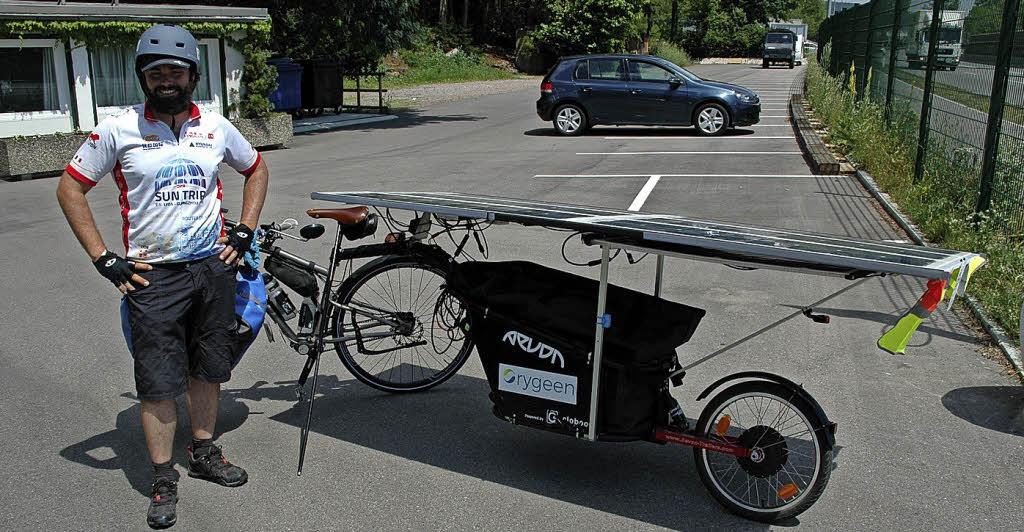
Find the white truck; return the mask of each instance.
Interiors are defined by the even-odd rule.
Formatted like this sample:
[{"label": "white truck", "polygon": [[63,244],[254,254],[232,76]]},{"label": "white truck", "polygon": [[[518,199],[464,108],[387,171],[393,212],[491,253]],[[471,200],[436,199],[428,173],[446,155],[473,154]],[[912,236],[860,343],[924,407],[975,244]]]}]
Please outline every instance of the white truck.
[{"label": "white truck", "polygon": [[806,41],[808,33],[808,25],[798,21],[776,22],[769,23],[769,30],[782,29],[792,31],[796,38],[794,63],[802,66],[804,53],[804,41]]},{"label": "white truck", "polygon": [[[966,15],[964,11],[947,10],[939,12],[941,19],[937,39],[937,45],[935,66],[937,70],[947,69],[952,71],[956,69],[959,65],[963,50],[963,28]],[[930,29],[932,18],[932,12],[927,10],[921,10],[916,12],[909,43],[906,48],[906,55],[909,68],[918,69],[925,67],[928,61]]]}]

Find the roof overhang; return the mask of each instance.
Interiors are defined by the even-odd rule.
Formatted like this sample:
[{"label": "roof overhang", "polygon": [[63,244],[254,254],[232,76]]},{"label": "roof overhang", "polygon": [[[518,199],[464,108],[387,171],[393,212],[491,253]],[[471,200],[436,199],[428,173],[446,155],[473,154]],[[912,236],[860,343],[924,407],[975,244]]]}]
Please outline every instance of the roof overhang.
[{"label": "roof overhang", "polygon": [[0,0],[0,19],[62,20],[67,22],[72,20],[93,22],[106,21],[186,22],[195,21],[225,23],[251,23],[269,20],[268,11],[263,8],[224,7],[196,5],[158,5],[95,3],[74,2],[60,5],[57,1],[50,1]]}]

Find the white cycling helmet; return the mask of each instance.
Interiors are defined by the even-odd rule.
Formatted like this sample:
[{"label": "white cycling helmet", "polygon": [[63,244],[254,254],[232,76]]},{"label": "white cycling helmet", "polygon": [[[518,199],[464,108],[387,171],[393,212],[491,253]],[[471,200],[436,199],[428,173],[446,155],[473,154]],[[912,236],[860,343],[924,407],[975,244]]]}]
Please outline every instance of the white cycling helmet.
[{"label": "white cycling helmet", "polygon": [[198,72],[200,62],[198,45],[196,39],[186,30],[177,26],[155,25],[146,30],[139,39],[136,51],[136,69],[139,74],[154,67],[165,64],[170,64],[191,69]]}]

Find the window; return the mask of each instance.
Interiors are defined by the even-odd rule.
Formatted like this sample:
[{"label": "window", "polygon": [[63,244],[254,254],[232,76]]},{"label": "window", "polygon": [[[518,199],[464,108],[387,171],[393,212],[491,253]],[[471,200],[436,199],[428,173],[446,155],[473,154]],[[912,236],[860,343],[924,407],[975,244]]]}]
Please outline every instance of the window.
[{"label": "window", "polygon": [[580,80],[584,80],[589,79],[589,74],[588,61],[585,60],[578,63],[574,72],[574,79]]},{"label": "window", "polygon": [[668,70],[659,66],[649,63],[637,61],[630,61],[630,79],[636,81],[661,82],[666,82],[670,79],[677,76]]},{"label": "window", "polygon": [[595,80],[611,80],[626,81],[626,76],[620,59],[591,59],[589,62],[589,69],[590,79]]},{"label": "window", "polygon": [[787,44],[793,42],[793,35],[788,33],[767,33],[766,36],[766,43],[778,44],[781,43]]},{"label": "window", "polygon": [[[135,71],[135,50],[131,48],[102,48],[97,50],[90,50],[93,86],[95,91],[97,107],[135,105],[146,100]],[[193,101],[211,100],[207,44],[199,44],[199,51],[201,76],[193,95]]]},{"label": "window", "polygon": [[0,113],[43,111],[59,110],[58,86],[54,64],[53,47],[25,47],[23,48],[0,48]]}]

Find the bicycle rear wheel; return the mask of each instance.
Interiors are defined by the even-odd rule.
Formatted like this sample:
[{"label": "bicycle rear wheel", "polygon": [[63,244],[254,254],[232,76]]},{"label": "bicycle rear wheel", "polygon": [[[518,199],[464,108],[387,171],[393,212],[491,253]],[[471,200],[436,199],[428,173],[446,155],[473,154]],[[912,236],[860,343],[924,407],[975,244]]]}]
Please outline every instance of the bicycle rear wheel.
[{"label": "bicycle rear wheel", "polygon": [[396,393],[421,391],[440,384],[455,374],[467,360],[472,350],[472,342],[467,332],[468,316],[464,305],[445,289],[445,276],[449,265],[437,258],[420,255],[380,257],[361,267],[342,283],[337,292],[337,303],[343,306],[335,314],[333,320],[335,338],[348,337],[347,341],[334,344],[344,366],[360,381],[379,390]]}]

